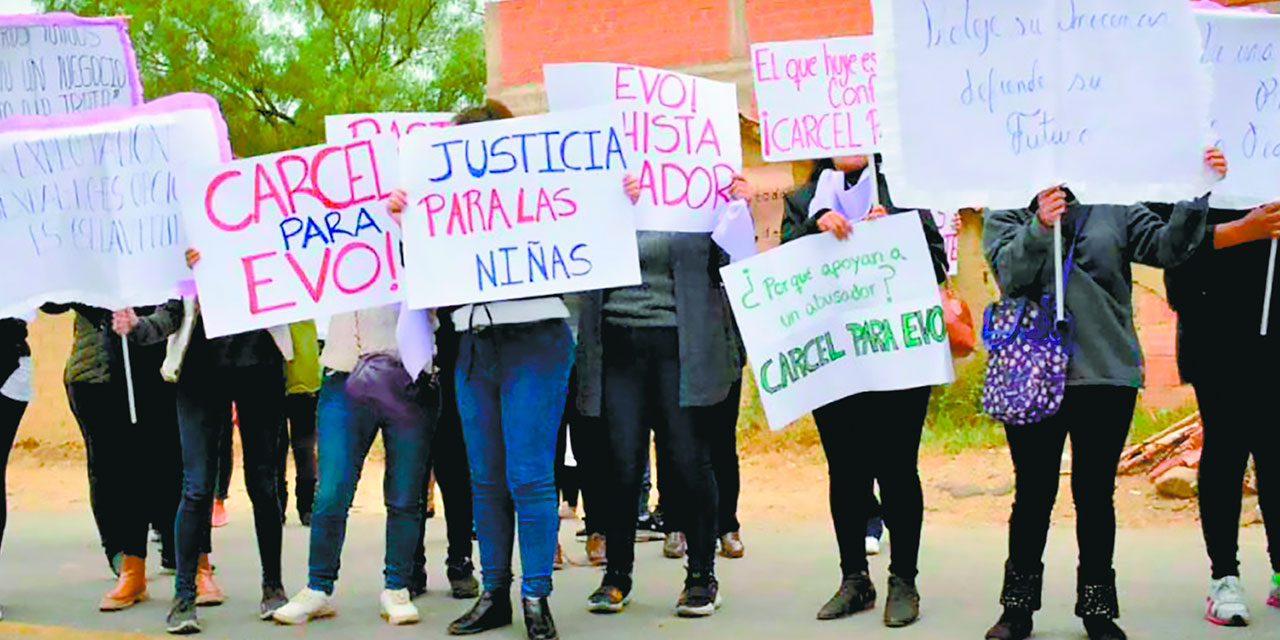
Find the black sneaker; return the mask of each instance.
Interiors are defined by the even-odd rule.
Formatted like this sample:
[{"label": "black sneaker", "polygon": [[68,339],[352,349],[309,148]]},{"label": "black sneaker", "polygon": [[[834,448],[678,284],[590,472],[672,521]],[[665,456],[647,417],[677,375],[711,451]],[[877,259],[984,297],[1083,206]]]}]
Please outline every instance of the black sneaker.
[{"label": "black sneaker", "polygon": [[623,612],[629,602],[629,596],[632,586],[632,580],[630,575],[611,573],[606,573],[601,585],[588,599],[588,611],[592,613],[605,614],[611,614]]},{"label": "black sneaker", "polygon": [[721,599],[718,589],[718,582],[712,574],[696,574],[690,573],[686,580],[685,587],[676,605],[676,614],[681,617],[706,617],[712,615],[721,605]]},{"label": "black sneaker", "polygon": [[1083,623],[1089,640],[1127,640],[1127,636],[1112,619],[1104,616],[1090,616],[1083,619]]},{"label": "black sneaker", "polygon": [[303,511],[299,513],[300,524],[305,527],[310,527],[312,523],[312,519],[313,513],[310,511]]},{"label": "black sneaker", "polygon": [[474,574],[474,566],[470,558],[466,558],[461,561],[449,561],[447,565],[447,577],[450,583],[452,597],[456,599],[472,599],[480,596],[480,585]]},{"label": "black sneaker", "polygon": [[636,542],[647,542],[659,540],[663,540],[665,535],[658,520],[650,514],[645,514],[637,518],[635,538]]},{"label": "black sneaker", "polygon": [[1030,636],[1033,629],[1032,615],[1029,610],[1006,608],[996,624],[988,630],[985,636],[985,640],[1024,640]]},{"label": "black sneaker", "polygon": [[918,620],[920,613],[920,597],[914,581],[910,581],[891,575],[888,582],[888,591],[884,613],[884,625],[891,628],[907,627]]},{"label": "black sneaker", "polygon": [[260,619],[266,621],[272,619],[274,613],[289,602],[284,587],[279,585],[270,586],[264,585],[262,588],[262,598],[260,602]]},{"label": "black sneaker", "polygon": [[842,618],[874,608],[877,595],[868,573],[864,571],[858,574],[847,576],[843,579],[837,592],[820,610],[817,615],[818,620],[832,620]]},{"label": "black sneaker", "polygon": [[428,578],[425,567],[415,567],[412,572],[408,589],[411,599],[419,598],[427,593],[428,585]]},{"label": "black sneaker", "polygon": [[194,598],[179,598],[174,601],[166,621],[166,629],[168,633],[176,635],[186,635],[198,633],[202,630],[198,617]]}]

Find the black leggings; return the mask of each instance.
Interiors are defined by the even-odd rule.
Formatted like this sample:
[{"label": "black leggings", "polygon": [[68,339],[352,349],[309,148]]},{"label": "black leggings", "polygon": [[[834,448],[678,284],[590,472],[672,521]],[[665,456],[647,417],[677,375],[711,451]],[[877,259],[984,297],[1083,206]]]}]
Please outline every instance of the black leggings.
[{"label": "black leggings", "polygon": [[742,384],[740,379],[733,385],[727,398],[712,408],[714,424],[711,446],[712,461],[718,493],[718,534],[721,536],[739,531],[740,524],[737,518],[737,511],[741,484],[739,459],[737,449],[737,426],[741,397]]},{"label": "black leggings", "polygon": [[1256,381],[1243,376],[1220,377],[1194,385],[1204,428],[1204,442],[1199,469],[1199,501],[1202,529],[1214,579],[1240,575],[1237,557],[1243,481],[1249,456],[1253,455],[1257,477],[1259,502],[1263,513],[1272,573],[1280,573],[1280,524],[1274,524],[1269,516],[1279,513],[1271,508],[1273,457],[1280,456],[1280,434],[1274,427],[1274,418],[1267,398],[1272,391],[1266,379]]},{"label": "black leggings", "polygon": [[277,491],[283,513],[288,508],[287,471],[286,459],[291,449],[295,465],[296,484],[295,489],[299,502],[299,511],[311,511],[317,475],[317,438],[316,431],[318,396],[312,393],[288,394],[285,399],[286,426],[282,430],[278,454],[278,474]]},{"label": "black leggings", "polygon": [[689,572],[710,573],[714,568],[717,503],[716,480],[711,461],[711,422],[708,408],[680,406],[679,342],[675,328],[651,328],[641,329],[606,327],[604,336],[603,391],[604,450],[603,495],[614,498],[599,505],[604,511],[608,571],[613,575],[630,574],[633,568],[637,509],[633,497],[639,494],[642,470],[650,440],[650,428],[657,432],[656,442],[671,474],[671,492],[664,492],[664,501],[688,538]]},{"label": "black leggings", "polygon": [[918,471],[918,451],[931,391],[929,386],[906,390],[856,394],[819,408],[813,412],[828,464],[830,508],[837,538],[843,575],[847,577],[869,570],[864,548],[868,519],[877,512],[873,484],[879,481],[884,518],[893,535],[890,570],[893,575],[910,581],[916,577],[923,517],[923,493]]},{"label": "black leggings", "polygon": [[0,446],[2,450],[0,454],[0,543],[2,543],[7,520],[7,494],[6,471],[10,453],[23,415],[27,406],[27,402],[18,402],[0,394]]},{"label": "black leggings", "polygon": [[[434,471],[442,500],[447,531],[447,564],[455,565],[471,558],[473,553],[474,511],[469,462],[462,434],[461,420],[457,406],[455,371],[459,347],[459,337],[449,322],[445,322],[437,332],[436,338],[437,354],[435,362],[439,368],[440,410],[430,450],[430,457],[424,471],[426,475],[422,487],[429,486],[430,474]],[[415,576],[426,576],[425,537],[428,520],[425,488],[420,503],[422,529],[414,559]]]},{"label": "black leggings", "polygon": [[[1015,495],[1009,527],[1009,570],[1022,575],[1043,574],[1043,557],[1054,504],[1058,493],[1061,461],[1066,439],[1070,435],[1072,446],[1071,488],[1076,512],[1076,530],[1079,552],[1079,587],[1094,586],[1114,588],[1113,562],[1116,527],[1114,501],[1116,468],[1127,438],[1137,398],[1137,388],[1112,386],[1068,386],[1059,413],[1039,423],[1005,428],[1015,472]],[[895,534],[894,545],[899,543],[891,521],[888,528]]]},{"label": "black leggings", "polygon": [[[148,379],[135,370],[137,423],[131,425],[126,386],[117,380],[104,383],[75,382],[66,386],[69,403],[85,442],[91,507],[108,562],[117,554],[145,558],[147,554],[147,535],[150,524],[157,521],[163,524],[160,531],[164,545],[171,554],[174,550],[174,523],[181,495],[182,475],[174,384],[160,381],[158,371]],[[138,452],[145,452],[153,460],[147,464],[138,464]]]}]

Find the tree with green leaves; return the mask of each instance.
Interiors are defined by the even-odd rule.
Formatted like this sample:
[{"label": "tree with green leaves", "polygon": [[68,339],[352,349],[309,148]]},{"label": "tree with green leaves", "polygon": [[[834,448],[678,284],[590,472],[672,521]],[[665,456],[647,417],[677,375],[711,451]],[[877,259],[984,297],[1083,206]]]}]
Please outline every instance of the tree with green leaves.
[{"label": "tree with green leaves", "polygon": [[400,111],[449,111],[482,98],[485,80],[483,14],[477,0],[36,0],[48,11],[70,11],[83,16],[130,15],[130,30],[148,100],[185,90],[210,94],[219,101],[228,123],[233,148],[242,158],[324,142],[324,115]]}]

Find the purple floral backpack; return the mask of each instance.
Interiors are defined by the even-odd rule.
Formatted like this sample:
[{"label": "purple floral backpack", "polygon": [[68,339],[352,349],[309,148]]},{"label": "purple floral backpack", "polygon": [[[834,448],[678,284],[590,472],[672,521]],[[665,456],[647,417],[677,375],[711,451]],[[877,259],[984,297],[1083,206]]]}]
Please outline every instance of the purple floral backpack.
[{"label": "purple floral backpack", "polygon": [[[1072,319],[1068,313],[1064,321],[1056,322],[1054,294],[1048,293],[1036,300],[1028,298],[1004,298],[989,305],[985,311],[982,338],[988,349],[988,360],[982,396],[983,410],[993,418],[1007,425],[1024,425],[1040,422],[1056,414],[1060,407],[1065,390],[1071,343]],[[1073,263],[1075,245],[1082,220],[1076,224],[1076,234],[1064,264],[1064,294]]]}]

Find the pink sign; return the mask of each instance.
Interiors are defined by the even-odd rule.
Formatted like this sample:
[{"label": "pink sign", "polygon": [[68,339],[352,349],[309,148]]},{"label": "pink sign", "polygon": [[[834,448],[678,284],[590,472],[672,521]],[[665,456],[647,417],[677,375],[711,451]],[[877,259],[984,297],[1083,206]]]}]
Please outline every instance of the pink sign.
[{"label": "pink sign", "polygon": [[0,15],[0,120],[21,116],[72,114],[103,108],[135,106],[143,103],[143,89],[125,18],[87,18],[68,13]]}]

